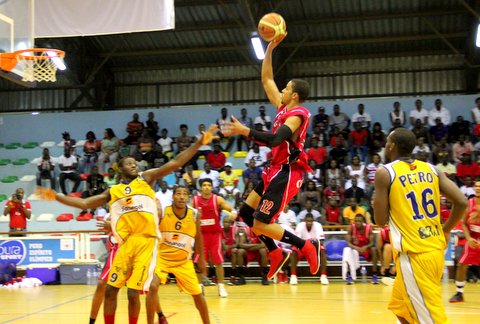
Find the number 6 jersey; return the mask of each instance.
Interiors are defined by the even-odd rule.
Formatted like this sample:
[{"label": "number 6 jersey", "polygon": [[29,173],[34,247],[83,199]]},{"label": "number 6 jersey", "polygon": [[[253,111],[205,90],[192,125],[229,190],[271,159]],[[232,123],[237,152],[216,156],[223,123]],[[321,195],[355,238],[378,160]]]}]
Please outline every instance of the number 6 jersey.
[{"label": "number 6 jersey", "polygon": [[431,164],[417,160],[410,163],[401,160],[397,160],[384,166],[390,174],[389,205],[389,224],[391,239],[394,249],[398,252],[403,252],[422,253],[446,248],[446,244],[440,219],[440,196],[439,181],[437,171]]}]

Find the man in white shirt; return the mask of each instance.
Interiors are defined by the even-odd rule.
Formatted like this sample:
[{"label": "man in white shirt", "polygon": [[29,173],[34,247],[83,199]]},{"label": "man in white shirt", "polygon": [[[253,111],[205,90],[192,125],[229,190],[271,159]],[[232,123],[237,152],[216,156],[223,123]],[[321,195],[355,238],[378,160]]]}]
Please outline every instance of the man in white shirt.
[{"label": "man in white shirt", "polygon": [[437,118],[441,118],[442,124],[448,126],[450,125],[451,118],[450,113],[450,111],[446,108],[442,106],[442,102],[441,99],[436,99],[434,108],[430,111],[429,116],[429,124],[430,126],[434,126],[436,125],[435,120]]},{"label": "man in white shirt", "polygon": [[160,185],[160,190],[155,193],[155,196],[160,203],[162,207],[168,206],[172,205],[173,201],[173,192],[172,190],[168,188],[167,182],[161,180]]},{"label": "man in white shirt", "polygon": [[264,167],[264,166],[267,161],[267,156],[271,149],[265,146],[260,147],[256,142],[248,152],[244,162],[247,167],[249,166],[251,160],[253,159],[255,162],[255,166],[258,167]]},{"label": "man in white shirt", "polygon": [[475,100],[475,102],[476,106],[471,110],[472,120],[473,123],[476,124],[480,124],[480,97],[477,97]]},{"label": "man in white shirt", "polygon": [[200,188],[201,186],[200,184],[202,179],[206,178],[210,178],[212,180],[213,190],[214,194],[219,192],[219,187],[220,183],[219,178],[219,172],[215,170],[212,170],[210,165],[207,161],[204,164],[204,170],[199,176],[197,180],[197,188]]},{"label": "man in white shirt", "polygon": [[429,112],[425,109],[423,107],[423,102],[419,99],[418,98],[415,102],[415,108],[411,110],[409,115],[410,119],[410,123],[413,128],[417,119],[421,120],[421,121],[424,126],[428,124]]},{"label": "man in white shirt", "polygon": [[312,214],[314,218],[315,221],[321,221],[321,215],[319,211],[314,209],[313,210],[313,205],[311,201],[309,200],[307,200],[304,205],[305,209],[301,210],[297,216],[297,223],[304,221],[305,218],[307,214]]},{"label": "man in white shirt", "polygon": [[269,131],[271,128],[271,117],[267,115],[266,114],[265,105],[264,107],[263,105],[259,107],[259,116],[255,117],[254,122],[254,124],[262,124],[262,130],[265,131]]},{"label": "man in white shirt", "polygon": [[[327,264],[326,253],[324,247],[324,242],[325,238],[323,228],[321,224],[314,221],[314,217],[311,213],[307,213],[305,217],[305,221],[298,224],[295,230],[296,235],[301,238],[306,240],[309,239],[318,239],[321,244],[321,267],[320,265],[321,273],[320,282],[324,285],[328,285],[329,283],[326,273],[326,268]],[[301,251],[294,247],[293,246],[291,257],[291,271],[290,284],[295,286],[298,282],[297,275],[297,265],[298,261],[304,257]]]},{"label": "man in white shirt", "polygon": [[361,123],[362,128],[365,129],[370,130],[371,122],[371,117],[365,110],[364,104],[360,104],[357,106],[358,112],[353,114],[351,119],[353,123],[357,122]]},{"label": "man in white shirt", "polygon": [[76,157],[72,155],[70,148],[64,148],[64,155],[60,156],[58,160],[59,167],[61,171],[59,177],[59,181],[62,193],[67,196],[67,192],[65,186],[65,180],[68,179],[74,182],[73,189],[72,187],[72,192],[77,192],[79,186],[81,181],[80,175],[77,170],[78,165],[78,161]]},{"label": "man in white shirt", "polygon": [[287,225],[294,228],[296,227],[296,216],[295,212],[290,209],[288,204],[286,204],[285,207],[278,217],[277,222],[281,225]]}]

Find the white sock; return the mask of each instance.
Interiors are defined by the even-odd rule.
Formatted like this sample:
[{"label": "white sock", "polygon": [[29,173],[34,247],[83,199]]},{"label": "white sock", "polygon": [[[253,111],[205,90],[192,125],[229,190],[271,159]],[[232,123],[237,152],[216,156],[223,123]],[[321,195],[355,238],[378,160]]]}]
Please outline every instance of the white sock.
[{"label": "white sock", "polygon": [[455,281],[456,286],[457,288],[457,292],[462,293],[464,292],[465,281]]}]

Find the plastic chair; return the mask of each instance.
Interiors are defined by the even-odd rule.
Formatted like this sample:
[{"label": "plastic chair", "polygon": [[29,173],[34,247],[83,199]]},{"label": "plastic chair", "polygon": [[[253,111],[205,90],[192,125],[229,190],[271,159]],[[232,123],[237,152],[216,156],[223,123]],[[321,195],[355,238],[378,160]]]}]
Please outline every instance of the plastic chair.
[{"label": "plastic chair", "polygon": [[28,161],[30,160],[23,158],[19,158],[21,159],[17,159],[12,162],[13,165],[24,165],[30,162]]},{"label": "plastic chair", "polygon": [[56,221],[61,222],[66,222],[70,221],[74,219],[74,215],[70,213],[62,213],[64,214],[60,214],[56,219]]},{"label": "plastic chair", "polygon": [[330,240],[325,243],[326,252],[327,258],[327,260],[332,261],[342,261],[343,251],[344,248],[348,246],[347,242],[344,240],[337,240],[333,239],[335,240]]},{"label": "plastic chair", "polygon": [[24,144],[21,146],[25,149],[31,149],[35,148],[39,146],[38,142],[29,142]]},{"label": "plastic chair", "polygon": [[21,145],[20,143],[10,143],[6,145],[5,148],[8,149],[16,149],[22,146]]},{"label": "plastic chair", "polygon": [[236,151],[233,155],[234,158],[244,158],[246,157],[248,152],[246,151]]},{"label": "plastic chair", "polygon": [[0,166],[5,166],[11,163],[11,160],[9,159],[0,159]]},{"label": "plastic chair", "polygon": [[89,213],[82,213],[84,214],[79,214],[76,219],[78,221],[89,221],[93,219],[93,214]]},{"label": "plastic chair", "polygon": [[18,177],[16,176],[9,176],[2,178],[0,181],[3,183],[12,183],[18,181]]},{"label": "plastic chair", "polygon": [[0,194],[0,202],[7,200],[7,195],[5,194]]},{"label": "plastic chair", "polygon": [[36,220],[38,222],[48,222],[53,220],[54,215],[50,213],[43,213],[39,215]]}]

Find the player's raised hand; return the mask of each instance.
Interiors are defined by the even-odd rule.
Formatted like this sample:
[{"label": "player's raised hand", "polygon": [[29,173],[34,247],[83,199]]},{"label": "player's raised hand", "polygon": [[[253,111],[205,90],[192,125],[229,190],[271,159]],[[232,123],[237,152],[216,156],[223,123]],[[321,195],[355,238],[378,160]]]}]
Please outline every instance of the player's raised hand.
[{"label": "player's raised hand", "polygon": [[272,50],[276,47],[284,40],[288,33],[287,31],[286,33],[280,36],[273,40],[269,43],[267,48],[272,49]]},{"label": "player's raised hand", "polygon": [[218,125],[212,123],[206,132],[202,132],[201,144],[204,145],[208,144],[215,139],[218,139],[219,137],[217,134],[219,131]]},{"label": "player's raised hand", "polygon": [[37,196],[41,199],[43,200],[54,201],[56,200],[56,193],[53,189],[42,187],[37,187],[34,193]]}]

